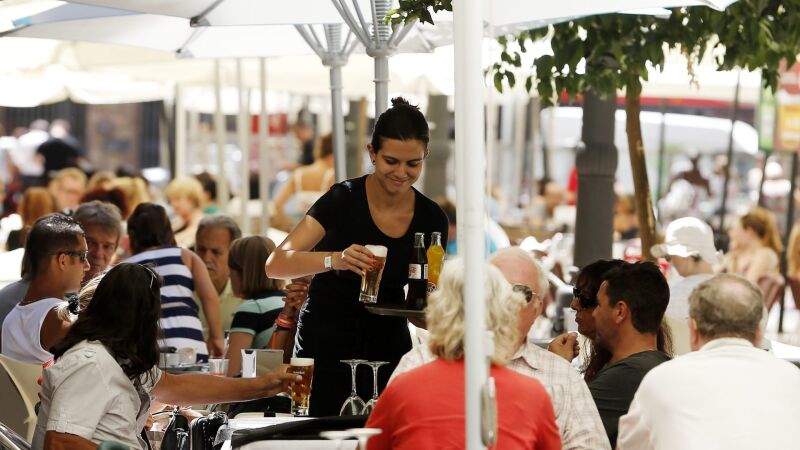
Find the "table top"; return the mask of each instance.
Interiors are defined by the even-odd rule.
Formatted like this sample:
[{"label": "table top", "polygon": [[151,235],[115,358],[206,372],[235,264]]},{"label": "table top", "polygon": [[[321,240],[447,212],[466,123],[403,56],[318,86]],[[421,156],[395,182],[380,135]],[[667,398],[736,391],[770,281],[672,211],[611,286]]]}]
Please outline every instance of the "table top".
[{"label": "table top", "polygon": [[[357,450],[357,441],[353,440],[344,441],[338,444],[334,441],[320,440],[264,440],[245,445],[239,448],[245,450],[313,450],[317,449],[326,450]],[[253,418],[233,419],[229,420],[229,427],[238,430],[258,428],[290,422],[308,420],[314,419],[295,417],[259,417]],[[222,447],[223,450],[232,450],[231,441],[227,440]]]}]

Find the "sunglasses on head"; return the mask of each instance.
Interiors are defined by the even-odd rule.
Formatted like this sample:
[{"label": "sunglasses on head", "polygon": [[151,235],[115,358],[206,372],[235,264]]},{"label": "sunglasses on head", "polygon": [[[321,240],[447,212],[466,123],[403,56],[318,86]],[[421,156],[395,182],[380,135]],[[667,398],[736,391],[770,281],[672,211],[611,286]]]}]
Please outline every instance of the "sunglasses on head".
[{"label": "sunglasses on head", "polygon": [[594,298],[584,296],[580,289],[573,287],[573,294],[574,298],[578,299],[580,305],[584,308],[588,308],[598,306]]},{"label": "sunglasses on head", "polygon": [[67,255],[73,257],[78,257],[81,264],[83,264],[86,262],[88,255],[88,250],[86,251],[61,251],[56,254],[58,255],[62,254]]},{"label": "sunglasses on head", "polygon": [[519,293],[523,294],[526,300],[526,302],[530,303],[534,296],[538,296],[538,294],[532,290],[529,286],[522,284],[513,284],[512,287],[513,291]]}]

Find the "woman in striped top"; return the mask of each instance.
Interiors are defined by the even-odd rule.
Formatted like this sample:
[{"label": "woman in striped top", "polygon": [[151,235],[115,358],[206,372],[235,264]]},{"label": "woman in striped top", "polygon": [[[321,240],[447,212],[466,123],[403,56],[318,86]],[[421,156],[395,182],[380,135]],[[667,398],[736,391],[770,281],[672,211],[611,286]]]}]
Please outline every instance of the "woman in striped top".
[{"label": "woman in striped top", "polygon": [[[177,247],[168,217],[163,207],[150,203],[139,204],[128,219],[128,232],[133,256],[123,261],[129,263],[152,264],[157,272],[164,280],[161,290],[161,301],[162,305],[160,324],[164,334],[162,346],[180,348],[191,348],[195,350],[199,361],[205,361],[209,355],[222,355],[224,343],[220,322],[220,306],[218,296],[205,266],[201,259],[191,251]],[[209,326],[208,348],[203,338],[202,326],[199,320],[197,306],[192,297],[193,291],[197,293]]]}]

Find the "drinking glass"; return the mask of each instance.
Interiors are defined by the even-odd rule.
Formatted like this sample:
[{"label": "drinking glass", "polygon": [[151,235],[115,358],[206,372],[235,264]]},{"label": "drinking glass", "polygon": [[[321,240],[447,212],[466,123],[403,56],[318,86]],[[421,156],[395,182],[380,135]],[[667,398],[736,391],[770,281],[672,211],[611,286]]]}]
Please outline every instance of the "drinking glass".
[{"label": "drinking glass", "polygon": [[336,445],[336,450],[340,450],[344,440],[349,439],[353,437],[349,430],[347,431],[333,430],[331,431],[323,431],[319,433],[320,437],[334,441]]},{"label": "drinking glass", "polygon": [[227,371],[229,363],[229,359],[220,359],[210,358],[208,361],[208,370],[211,375],[222,376],[226,376]]},{"label": "drinking glass", "polygon": [[340,416],[349,416],[361,414],[365,406],[365,402],[358,395],[356,389],[356,372],[357,366],[368,361],[361,359],[351,359],[349,360],[341,360],[341,362],[350,365],[352,378],[351,385],[351,393],[342,406],[340,410]]},{"label": "drinking glass", "polygon": [[367,403],[362,411],[361,415],[367,415],[371,413],[375,406],[377,402],[378,398],[378,379],[377,381],[379,367],[384,365],[389,364],[389,362],[383,361],[367,361],[365,364],[369,365],[373,371],[373,381],[374,387],[373,392],[373,396]]},{"label": "drinking glass", "polygon": [[292,409],[292,413],[297,416],[304,416],[308,415],[312,385],[314,366],[314,358],[306,358],[292,357],[287,372],[302,376],[300,382],[291,382],[289,386],[289,392],[293,400]]},{"label": "drinking glass", "polygon": [[374,260],[373,265],[366,271],[362,277],[361,288],[359,298],[360,303],[373,304],[377,303],[379,288],[387,254],[387,247],[379,245],[366,245],[366,248],[373,254]]}]

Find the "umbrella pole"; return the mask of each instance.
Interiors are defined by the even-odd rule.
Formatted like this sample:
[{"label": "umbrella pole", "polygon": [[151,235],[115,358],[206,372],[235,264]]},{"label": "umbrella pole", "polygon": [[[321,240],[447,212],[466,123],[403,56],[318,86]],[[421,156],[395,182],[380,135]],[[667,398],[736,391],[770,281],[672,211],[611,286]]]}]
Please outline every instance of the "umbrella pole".
[{"label": "umbrella pole", "polygon": [[216,150],[216,155],[218,171],[216,180],[217,188],[217,200],[221,212],[226,213],[229,198],[228,183],[226,179],[227,174],[225,170],[226,162],[225,154],[226,134],[226,128],[224,116],[222,110],[221,65],[220,60],[214,60],[214,88],[215,100],[214,123],[214,128],[217,152]]},{"label": "umbrella pole", "polygon": [[346,166],[346,162],[344,124],[344,117],[342,109],[342,69],[341,65],[332,65],[330,69],[330,83],[332,110],[332,131],[336,181],[341,182],[347,179]]},{"label": "umbrella pole", "polygon": [[[781,273],[788,284],[788,278],[787,274],[788,270],[788,252],[789,238],[791,234],[795,212],[795,202],[794,195],[796,187],[796,181],[798,173],[798,165],[799,153],[796,151],[792,153],[792,166],[790,184],[790,189],[788,197],[788,203],[786,221],[786,226],[784,231],[782,257],[781,258]],[[781,294],[779,304],[780,310],[779,310],[778,333],[783,333],[783,326],[786,286],[785,284]]]},{"label": "umbrella pole", "polygon": [[174,122],[175,126],[175,171],[174,178],[185,176],[186,172],[186,111],[184,105],[183,93],[180,85],[176,85],[175,114]]},{"label": "umbrella pole", "polygon": [[389,75],[389,63],[388,56],[374,56],[375,80],[375,115],[376,121],[380,114],[388,109],[388,101],[389,95],[388,91]]},{"label": "umbrella pole", "polygon": [[484,89],[483,78],[482,52],[477,50],[482,48],[483,24],[481,2],[456,2],[453,6],[455,62],[454,72],[456,91],[455,103],[456,125],[456,157],[464,171],[455,175],[463,178],[458,195],[457,213],[463,232],[459,239],[465,262],[464,285],[465,325],[464,347],[465,351],[466,448],[470,450],[485,449],[485,442],[482,437],[481,393],[485,385],[489,368],[485,347],[486,329],[486,304],[484,296],[485,272],[484,260],[485,254],[484,224],[485,214],[485,159],[484,112],[482,96],[476,94]]},{"label": "umbrella pole", "polygon": [[240,170],[240,225],[243,236],[250,234],[250,223],[247,206],[249,201],[249,156],[250,156],[248,139],[249,131],[249,91],[245,90],[243,80],[243,75],[242,60],[237,58],[237,75],[238,103],[239,111],[237,128],[238,134],[238,140],[241,153]]},{"label": "umbrella pole", "polygon": [[260,90],[259,141],[259,194],[261,202],[261,229],[262,235],[266,236],[270,227],[270,165],[268,141],[268,136],[269,132],[268,127],[267,92],[267,62],[266,58],[259,58]]}]

